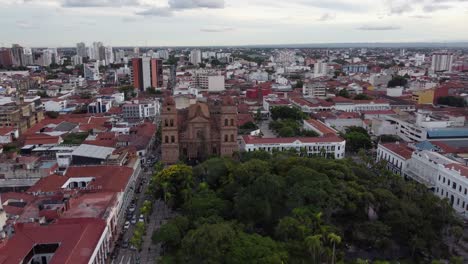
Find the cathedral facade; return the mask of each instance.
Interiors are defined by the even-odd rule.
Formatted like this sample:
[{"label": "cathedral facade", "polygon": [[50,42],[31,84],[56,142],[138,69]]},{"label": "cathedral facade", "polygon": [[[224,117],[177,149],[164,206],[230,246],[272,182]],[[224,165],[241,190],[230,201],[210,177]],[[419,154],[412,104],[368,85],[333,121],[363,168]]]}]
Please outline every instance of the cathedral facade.
[{"label": "cathedral facade", "polygon": [[169,97],[165,99],[161,112],[162,140],[161,150],[162,152],[162,161],[167,164],[173,164],[180,160],[195,160],[202,161],[212,156],[232,156],[234,152],[238,150],[237,135],[238,131],[237,124],[237,108],[231,97],[225,97],[221,100],[209,100],[208,103],[198,102],[189,106],[188,108],[177,110],[173,99]]}]

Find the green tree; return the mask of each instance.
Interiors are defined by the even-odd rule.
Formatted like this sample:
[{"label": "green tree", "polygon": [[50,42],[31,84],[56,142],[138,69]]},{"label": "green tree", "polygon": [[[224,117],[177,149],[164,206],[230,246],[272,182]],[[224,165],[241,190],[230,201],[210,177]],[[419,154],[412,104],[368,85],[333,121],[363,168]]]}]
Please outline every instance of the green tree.
[{"label": "green tree", "polygon": [[151,206],[153,206],[152,202],[148,200],[145,200],[143,203],[142,208],[141,206],[140,213],[143,214],[146,218],[152,213],[153,207]]},{"label": "green tree", "polygon": [[396,76],[392,76],[394,77],[388,82],[387,86],[390,88],[400,86],[405,87],[408,81],[405,77],[397,75]]},{"label": "green tree", "polygon": [[212,264],[223,263],[227,254],[230,250],[231,245],[236,236],[236,232],[230,223],[220,223],[218,224],[205,224],[193,230],[190,230],[186,236],[182,239],[181,249],[185,257],[184,258],[185,263],[203,263]]},{"label": "green tree", "polygon": [[346,98],[350,98],[350,95],[347,89],[344,88],[342,89],[338,92],[337,96],[340,96]]},{"label": "green tree", "polygon": [[158,197],[161,197],[167,202],[175,208],[179,207],[185,202],[189,200],[192,192],[192,188],[194,184],[192,173],[192,170],[189,166],[178,164],[166,168],[159,172],[152,178],[150,182],[150,186],[152,193]]},{"label": "green tree", "polygon": [[231,246],[226,256],[225,260],[227,264],[249,263],[268,264],[282,264],[286,262],[288,254],[279,244],[270,238],[261,236],[257,234],[247,234],[243,232],[240,232],[233,241]]},{"label": "green tree", "polygon": [[323,245],[321,239],[322,239],[322,235],[313,235],[305,238],[304,242],[311,256],[314,264],[321,263],[321,255],[323,251]]},{"label": "green tree", "polygon": [[446,96],[444,97],[440,97],[437,99],[437,103],[441,105],[446,105],[456,107],[463,107],[467,106],[467,102],[461,97],[450,96]]},{"label": "green tree", "polygon": [[290,127],[283,127],[278,131],[278,135],[281,137],[294,137],[295,135],[294,129]]},{"label": "green tree", "polygon": [[341,243],[342,238],[334,233],[329,233],[327,236],[328,240],[332,243],[333,247],[332,260],[332,264],[336,263],[335,262],[335,249],[336,245]]},{"label": "green tree", "polygon": [[371,100],[373,99],[369,96],[365,94],[359,94],[353,97],[355,98],[352,99],[357,100]]},{"label": "green tree", "polygon": [[54,111],[46,111],[45,114],[46,116],[52,119],[55,119],[59,117],[59,113]]},{"label": "green tree", "polygon": [[303,88],[304,82],[302,80],[298,80],[296,83],[295,88]]}]

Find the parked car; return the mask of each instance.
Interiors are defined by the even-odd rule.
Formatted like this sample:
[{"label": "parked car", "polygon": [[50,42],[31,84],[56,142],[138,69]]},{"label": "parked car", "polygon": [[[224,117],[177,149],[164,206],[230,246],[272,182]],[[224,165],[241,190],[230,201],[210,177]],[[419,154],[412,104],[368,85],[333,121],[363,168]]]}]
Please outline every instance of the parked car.
[{"label": "parked car", "polygon": [[122,248],[128,248],[129,244],[129,241],[128,240],[124,240],[122,244]]},{"label": "parked car", "polygon": [[128,221],[126,221],[124,225],[124,228],[125,230],[129,229],[130,225],[130,222]]},{"label": "parked car", "polygon": [[143,214],[140,214],[139,221],[140,222],[144,222],[144,218]]},{"label": "parked car", "polygon": [[135,215],[134,215],[131,220],[131,224],[136,224],[137,220]]},{"label": "parked car", "polygon": [[126,220],[130,221],[132,219],[133,215],[133,213],[128,212],[126,216]]}]

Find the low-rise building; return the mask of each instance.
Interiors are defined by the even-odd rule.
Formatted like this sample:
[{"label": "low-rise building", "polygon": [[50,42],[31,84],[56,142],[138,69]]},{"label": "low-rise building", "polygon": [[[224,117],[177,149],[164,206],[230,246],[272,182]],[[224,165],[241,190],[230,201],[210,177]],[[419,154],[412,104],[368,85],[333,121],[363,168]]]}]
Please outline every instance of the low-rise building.
[{"label": "low-rise building", "polygon": [[160,114],[160,104],[158,100],[144,101],[140,101],[136,100],[129,103],[127,103],[122,106],[122,110],[123,116],[125,120],[131,120],[138,119],[138,120],[146,118],[151,118],[155,117]]},{"label": "low-rise building", "polygon": [[414,150],[407,145],[408,144],[402,143],[397,142],[395,143],[389,143],[379,144],[377,150],[377,156],[376,160],[378,161],[385,160],[387,163],[387,168],[394,173],[401,175],[405,175],[405,173],[408,168],[408,164]]},{"label": "low-rise building", "polygon": [[436,195],[443,199],[448,199],[454,210],[458,213],[465,218],[468,218],[468,167],[464,165],[456,163],[449,163],[451,164],[439,165],[439,168],[437,178],[437,184],[435,190]]},{"label": "low-rise building", "polygon": [[340,159],[344,158],[346,141],[338,136],[316,137],[302,137],[280,138],[261,138],[245,135],[240,138],[240,150],[245,152],[258,151],[266,151],[272,153],[276,151],[283,151],[294,150],[301,154],[308,156],[317,156],[332,157],[336,159]]}]

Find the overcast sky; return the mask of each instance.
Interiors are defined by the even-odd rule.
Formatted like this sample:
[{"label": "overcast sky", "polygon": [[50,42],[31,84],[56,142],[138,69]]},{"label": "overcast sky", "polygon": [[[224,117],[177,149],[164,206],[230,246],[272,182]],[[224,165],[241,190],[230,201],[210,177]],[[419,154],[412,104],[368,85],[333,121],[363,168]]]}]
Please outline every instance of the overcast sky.
[{"label": "overcast sky", "polygon": [[347,42],[407,42],[430,41],[468,41],[468,0],[0,0],[0,46],[18,43],[26,47],[45,46],[53,47],[73,46],[78,42],[90,43],[94,41],[102,41],[105,45],[122,46],[169,46],[273,44]]}]

